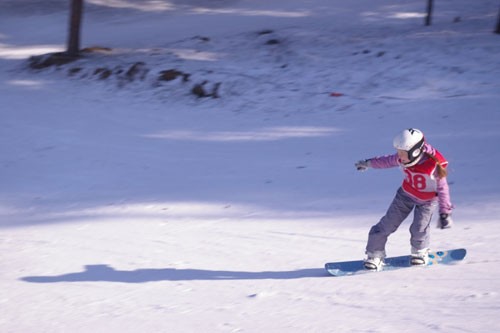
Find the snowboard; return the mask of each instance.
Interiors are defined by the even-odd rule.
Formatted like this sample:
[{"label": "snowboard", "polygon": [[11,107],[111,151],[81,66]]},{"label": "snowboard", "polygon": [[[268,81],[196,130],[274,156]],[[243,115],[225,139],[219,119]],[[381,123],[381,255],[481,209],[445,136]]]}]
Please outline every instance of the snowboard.
[{"label": "snowboard", "polygon": [[[454,264],[461,260],[463,260],[466,255],[466,249],[460,248],[462,249],[456,249],[444,251],[433,251],[429,252],[429,261],[427,265],[423,266],[414,266],[410,264],[410,255],[385,258],[385,264],[379,272],[384,271],[389,271],[399,269],[412,267],[413,268],[420,268],[443,264]],[[331,275],[336,276],[342,276],[375,272],[377,271],[366,270],[363,264],[363,260],[358,260],[356,261],[350,261],[326,263],[325,266],[326,271]]]}]

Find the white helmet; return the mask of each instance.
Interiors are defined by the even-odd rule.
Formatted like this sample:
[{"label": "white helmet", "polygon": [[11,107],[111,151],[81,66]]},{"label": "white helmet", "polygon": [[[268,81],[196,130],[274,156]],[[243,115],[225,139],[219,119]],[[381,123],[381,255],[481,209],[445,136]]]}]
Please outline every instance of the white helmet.
[{"label": "white helmet", "polygon": [[415,165],[421,159],[423,152],[423,148],[425,141],[424,135],[421,131],[417,129],[410,128],[406,129],[397,135],[393,140],[393,146],[397,149],[407,151],[410,162],[405,164],[406,168]]}]

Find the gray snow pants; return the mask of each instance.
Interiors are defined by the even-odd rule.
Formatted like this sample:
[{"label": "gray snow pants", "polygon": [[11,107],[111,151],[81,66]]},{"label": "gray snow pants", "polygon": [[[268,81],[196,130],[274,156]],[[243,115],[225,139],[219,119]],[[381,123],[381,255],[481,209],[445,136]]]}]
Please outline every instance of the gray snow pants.
[{"label": "gray snow pants", "polygon": [[393,201],[387,210],[386,215],[382,217],[380,221],[370,229],[368,240],[366,248],[366,253],[376,254],[381,253],[385,254],[385,246],[389,235],[395,232],[401,224],[409,215],[413,209],[415,209],[413,221],[410,227],[410,231],[411,237],[410,241],[412,248],[419,250],[429,247],[430,239],[430,223],[437,204],[437,200],[433,200],[422,204],[417,202],[404,192],[402,188],[399,188]]}]

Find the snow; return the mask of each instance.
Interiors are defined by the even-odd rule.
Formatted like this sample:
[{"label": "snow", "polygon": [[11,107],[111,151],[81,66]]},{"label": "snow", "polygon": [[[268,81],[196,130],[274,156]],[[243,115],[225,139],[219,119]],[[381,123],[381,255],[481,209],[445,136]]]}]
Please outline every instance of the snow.
[{"label": "snow", "polygon": [[[500,180],[493,172],[499,163],[500,89],[499,36],[492,33],[498,9],[498,1],[437,0],[432,27],[423,27],[424,1],[252,0],[185,1],[86,0],[82,35],[82,47],[110,47],[58,68],[28,70],[28,56],[64,50],[68,17],[67,1],[5,0],[0,3],[0,255],[0,332],[498,332],[499,290]],[[432,229],[432,247],[438,249],[465,247],[469,251],[463,264],[336,278],[325,275],[324,262],[362,259],[369,228],[383,215],[402,179],[399,169],[356,172],[354,161],[391,152],[392,137],[405,127],[419,127],[450,162],[450,182],[455,224],[450,230]],[[388,241],[389,256],[409,253],[409,220]],[[204,82],[209,93],[219,83],[218,98],[196,98],[191,92],[192,85]],[[189,75],[189,80],[158,81],[160,73],[171,68]],[[117,69],[127,70],[139,61],[142,78],[116,74]],[[107,79],[99,79],[94,73],[98,67],[116,71]]]}]

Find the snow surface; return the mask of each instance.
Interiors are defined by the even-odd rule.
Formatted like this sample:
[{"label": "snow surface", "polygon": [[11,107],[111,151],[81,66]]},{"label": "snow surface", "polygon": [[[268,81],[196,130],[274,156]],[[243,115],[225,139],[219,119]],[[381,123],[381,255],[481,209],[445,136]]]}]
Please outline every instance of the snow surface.
[{"label": "snow surface", "polygon": [[[0,0],[0,332],[499,332],[500,288],[500,181],[495,171],[500,162],[500,36],[493,34],[499,1],[437,0],[432,27],[423,26],[425,0],[342,1],[338,0],[169,0],[86,0],[81,46],[111,47],[110,51],[94,53],[70,65],[36,71],[27,69],[28,56],[64,50],[68,17],[67,0]],[[392,152],[392,137],[405,127],[418,127],[449,160],[455,227],[448,230],[432,229],[432,244],[435,249],[466,247],[469,253],[462,264],[339,278],[325,276],[324,262],[362,259],[368,230],[383,215],[402,179],[399,170],[372,170],[359,174],[352,165],[359,159]],[[129,82],[117,74],[103,81],[92,75],[96,68],[127,68],[140,61],[144,65],[143,78]],[[408,220],[389,240],[387,251],[391,256],[409,253]],[[220,82],[218,98],[196,98],[190,91],[193,85],[205,81],[209,88]],[[158,74],[170,68],[190,74],[189,81],[158,82]]]}]

